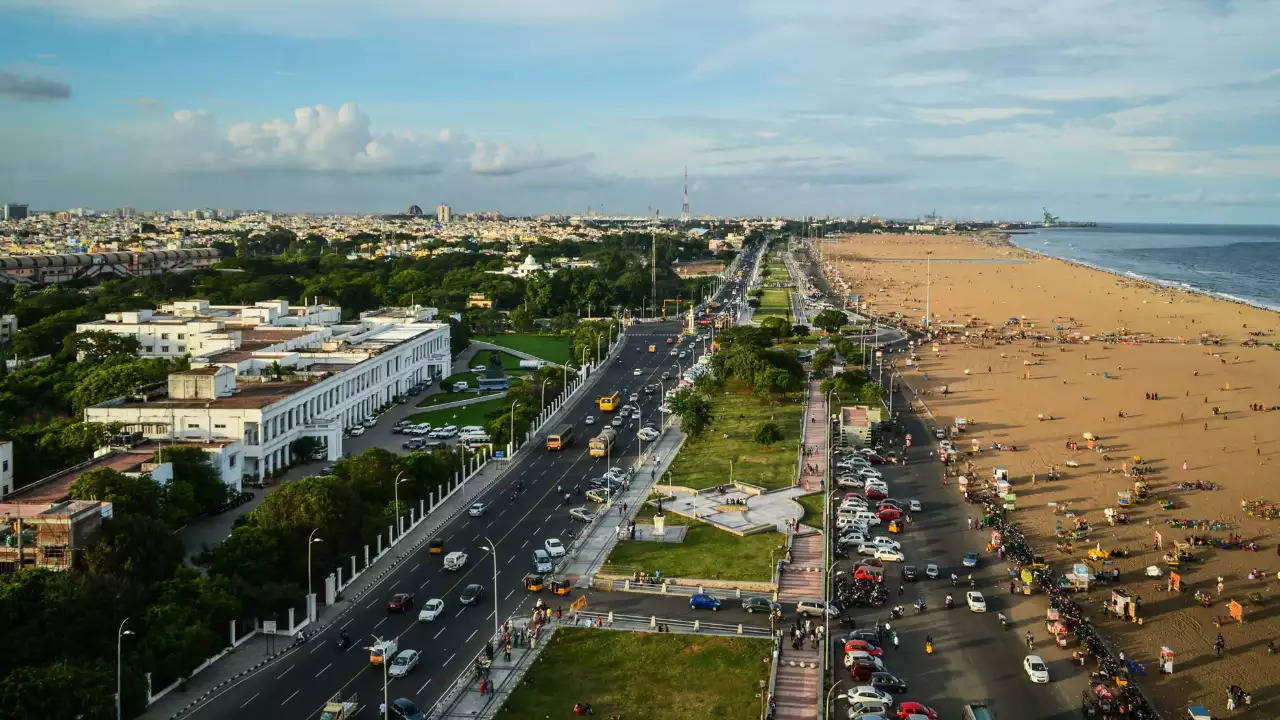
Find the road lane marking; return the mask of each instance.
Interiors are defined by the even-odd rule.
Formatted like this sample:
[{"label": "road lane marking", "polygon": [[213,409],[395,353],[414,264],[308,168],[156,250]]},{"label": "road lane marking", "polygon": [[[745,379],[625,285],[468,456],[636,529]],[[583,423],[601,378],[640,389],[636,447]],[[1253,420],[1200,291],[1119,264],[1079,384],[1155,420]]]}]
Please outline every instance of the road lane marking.
[{"label": "road lane marking", "polygon": [[474,629],[464,642],[470,642],[474,637],[478,631],[478,627],[477,629]]},{"label": "road lane marking", "polygon": [[433,637],[433,639],[438,639],[443,632],[445,631],[445,627],[441,627],[441,628]]},{"label": "road lane marking", "polygon": [[322,647],[324,646],[318,643],[309,651],[309,654],[313,654]]},{"label": "road lane marking", "polygon": [[377,622],[373,627],[373,629],[377,629],[382,623],[386,621],[387,617],[384,616],[384,617]]},{"label": "road lane marking", "polygon": [[411,568],[410,572],[414,572],[415,571],[420,567],[421,563],[417,563]]},{"label": "road lane marking", "polygon": [[332,663],[329,663],[322,669],[316,673],[314,677],[318,677],[324,672],[332,666]]},{"label": "road lane marking", "polygon": [[292,670],[294,666],[290,664],[290,666],[277,676],[276,677],[277,681],[281,680],[288,672]]},{"label": "road lane marking", "polygon": [[373,600],[370,604],[366,606],[366,609],[372,609],[378,603],[377,599]]},{"label": "road lane marking", "polygon": [[355,618],[354,617],[349,619],[348,618],[347,622],[340,626],[340,630],[345,628],[353,622]]},{"label": "road lane marking", "polygon": [[510,555],[508,559],[507,564],[509,564],[516,559],[514,555]]},{"label": "road lane marking", "polygon": [[443,662],[442,667],[447,666],[454,658],[456,656],[456,652],[452,654]]},{"label": "road lane marking", "polygon": [[420,589],[424,589],[429,582],[429,580],[425,580],[427,581],[422,582],[419,586]]},{"label": "road lane marking", "polygon": [[428,678],[419,688],[417,691],[417,694],[421,695],[427,685],[431,682],[431,678]]},{"label": "road lane marking", "polygon": [[241,709],[245,708],[245,707],[260,695],[260,692],[256,693],[247,700],[242,704],[240,706]]},{"label": "road lane marking", "polygon": [[505,596],[504,600],[510,598],[514,593],[514,589],[513,589],[509,591],[509,593]]},{"label": "road lane marking", "polygon": [[521,545],[521,549],[523,549],[528,546],[529,541],[526,539],[524,543]]},{"label": "road lane marking", "polygon": [[282,706],[294,697],[299,694],[300,690],[295,690],[292,694],[283,701],[279,704]]}]

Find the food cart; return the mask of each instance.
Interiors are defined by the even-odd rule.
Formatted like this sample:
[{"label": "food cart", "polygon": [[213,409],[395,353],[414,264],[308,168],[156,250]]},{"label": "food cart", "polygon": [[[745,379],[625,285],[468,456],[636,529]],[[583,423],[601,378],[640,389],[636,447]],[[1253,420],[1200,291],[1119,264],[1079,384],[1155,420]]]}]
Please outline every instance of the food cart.
[{"label": "food cart", "polygon": [[993,480],[998,484],[1003,481],[1007,484],[1009,480],[1009,472],[1005,466],[995,466],[993,470]]}]

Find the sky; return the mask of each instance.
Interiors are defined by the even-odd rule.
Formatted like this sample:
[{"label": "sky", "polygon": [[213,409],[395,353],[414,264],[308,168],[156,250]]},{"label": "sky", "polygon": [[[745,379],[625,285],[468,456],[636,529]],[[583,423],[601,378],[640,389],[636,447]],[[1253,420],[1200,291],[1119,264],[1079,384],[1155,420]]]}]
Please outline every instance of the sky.
[{"label": "sky", "polygon": [[299,0],[0,0],[0,201],[29,203],[33,209],[210,207],[308,212],[402,212],[411,204],[508,213],[679,214],[685,166],[694,215],[940,215],[964,219],[1038,219],[1043,206],[1067,220],[1280,224],[1280,2],[1205,0],[1026,2],[1019,0],[733,0],[555,0],[380,0],[374,3]]}]

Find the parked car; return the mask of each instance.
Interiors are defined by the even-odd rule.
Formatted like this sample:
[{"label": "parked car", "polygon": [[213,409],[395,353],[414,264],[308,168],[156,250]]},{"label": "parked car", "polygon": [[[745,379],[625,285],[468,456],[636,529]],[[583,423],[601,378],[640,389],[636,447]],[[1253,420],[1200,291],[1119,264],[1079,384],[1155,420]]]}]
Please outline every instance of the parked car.
[{"label": "parked car", "polygon": [[781,610],[781,605],[764,596],[752,596],[742,599],[742,609],[749,613],[753,613],[759,611],[769,613]]},{"label": "parked car", "polygon": [[846,692],[846,697],[848,702],[852,703],[868,701],[876,701],[888,704],[893,704],[893,699],[891,695],[870,685],[862,685],[851,689]]},{"label": "parked car", "polygon": [[938,716],[937,711],[932,708],[917,702],[911,701],[906,701],[899,704],[897,712],[897,717],[901,720],[905,720],[911,715],[922,715],[932,720],[936,720]]},{"label": "parked car", "polygon": [[902,551],[890,549],[878,549],[873,556],[877,559],[888,562],[901,562],[905,561],[905,557]]},{"label": "parked car", "polygon": [[571,519],[581,522],[588,523],[592,522],[596,517],[596,513],[584,507],[570,509],[570,515]]},{"label": "parked car", "polygon": [[462,605],[469,606],[477,604],[483,597],[484,593],[484,589],[482,585],[473,583],[466,586],[460,595],[459,600]]},{"label": "parked car", "polygon": [[869,682],[871,686],[892,694],[905,694],[908,690],[908,683],[905,681],[887,672],[878,672],[873,674]]},{"label": "parked car", "polygon": [[349,432],[350,435],[354,437],[362,436],[365,432],[365,428],[362,426],[354,426]]},{"label": "parked car", "polygon": [[692,595],[689,603],[690,609],[709,609],[715,611],[720,609],[721,601],[710,594],[704,593],[697,593]]}]

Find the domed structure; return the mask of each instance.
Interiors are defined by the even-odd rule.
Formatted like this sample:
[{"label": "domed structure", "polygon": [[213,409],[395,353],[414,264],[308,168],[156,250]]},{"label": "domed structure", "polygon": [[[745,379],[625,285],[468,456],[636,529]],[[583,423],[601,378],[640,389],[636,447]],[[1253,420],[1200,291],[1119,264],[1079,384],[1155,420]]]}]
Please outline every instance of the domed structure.
[{"label": "domed structure", "polygon": [[408,208],[407,213],[410,216],[419,216],[423,215],[423,210],[418,205],[414,204]]}]

